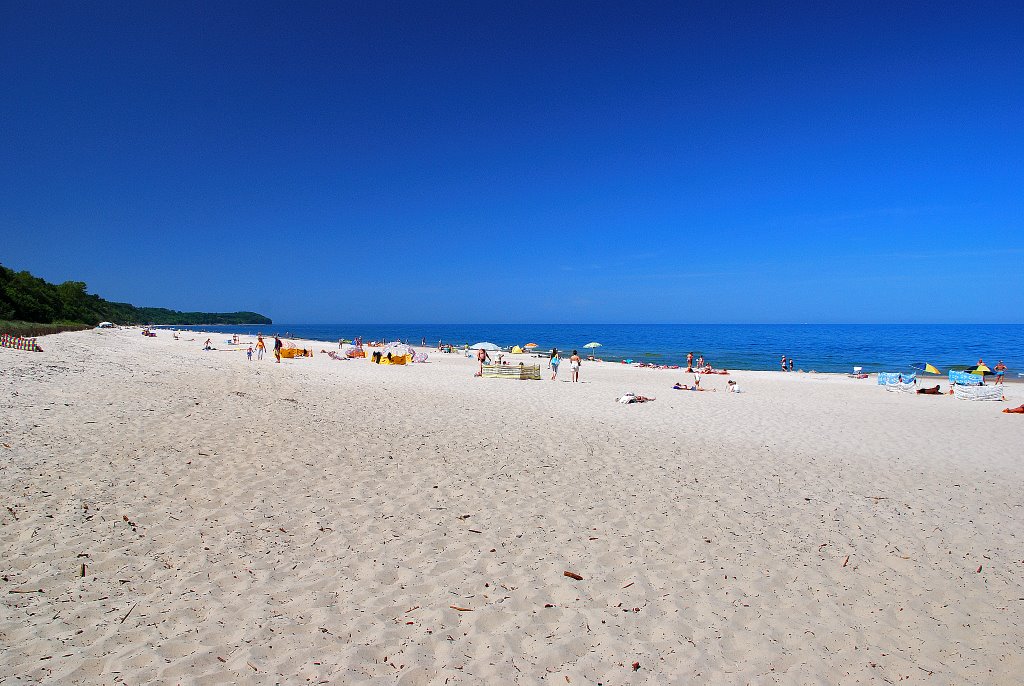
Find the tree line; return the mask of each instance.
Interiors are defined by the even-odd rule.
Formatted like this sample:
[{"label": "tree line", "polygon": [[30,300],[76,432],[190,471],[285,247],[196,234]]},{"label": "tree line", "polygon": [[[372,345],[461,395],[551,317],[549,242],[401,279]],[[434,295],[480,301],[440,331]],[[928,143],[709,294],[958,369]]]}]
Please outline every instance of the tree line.
[{"label": "tree line", "polygon": [[209,313],[197,312],[182,312],[165,308],[137,307],[130,304],[107,301],[94,294],[88,294],[85,282],[69,281],[59,284],[52,284],[25,271],[16,272],[0,264],[0,320],[12,320],[42,324],[73,323],[94,326],[103,320],[119,324],[148,324],[181,325],[216,324],[224,325],[241,324],[271,324],[273,320],[254,312]]}]

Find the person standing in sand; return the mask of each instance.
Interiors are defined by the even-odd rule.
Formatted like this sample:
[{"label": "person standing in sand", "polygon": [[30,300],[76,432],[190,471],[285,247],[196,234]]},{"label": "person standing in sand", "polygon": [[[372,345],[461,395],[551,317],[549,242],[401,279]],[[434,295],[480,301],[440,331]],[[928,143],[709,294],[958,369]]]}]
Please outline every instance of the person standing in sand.
[{"label": "person standing in sand", "polygon": [[581,364],[581,359],[576,350],[573,350],[570,359],[571,378],[572,382],[579,382],[579,371]]},{"label": "person standing in sand", "polygon": [[480,348],[477,352],[477,358],[479,363],[479,367],[478,376],[482,376],[483,367],[485,363],[489,361],[489,357],[486,350],[484,348]]},{"label": "person standing in sand", "polygon": [[995,372],[995,384],[1002,384],[1004,380],[1005,374],[1007,367],[1002,360],[999,360],[992,370]]},{"label": "person standing in sand", "polygon": [[791,373],[792,372],[794,371],[794,361],[792,357],[790,356],[788,360],[788,369]]},{"label": "person standing in sand", "polygon": [[257,360],[262,361],[265,350],[265,343],[262,335],[258,335],[258,338],[256,346]]},{"label": "person standing in sand", "polygon": [[787,366],[787,358],[784,354],[781,359],[781,367],[784,372],[788,371]]},{"label": "person standing in sand", "polygon": [[274,351],[276,362],[279,363],[281,362],[281,350],[283,346],[282,342],[279,336],[275,336]]},{"label": "person standing in sand", "polygon": [[552,356],[550,360],[550,364],[552,371],[551,381],[557,380],[558,368],[561,360],[557,349],[553,349]]},{"label": "person standing in sand", "polygon": [[686,358],[687,364],[687,372],[692,371],[693,357],[692,351],[687,354]]}]

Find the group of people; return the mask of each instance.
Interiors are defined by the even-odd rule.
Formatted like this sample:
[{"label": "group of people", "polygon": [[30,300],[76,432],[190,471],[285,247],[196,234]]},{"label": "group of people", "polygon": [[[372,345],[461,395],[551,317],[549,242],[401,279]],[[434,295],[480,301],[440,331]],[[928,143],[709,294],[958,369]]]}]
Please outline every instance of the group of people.
[{"label": "group of people", "polygon": [[[569,358],[571,373],[571,382],[579,382],[579,373],[582,360],[577,350],[573,350]],[[558,371],[561,361],[561,356],[557,348],[553,348],[549,357],[549,366],[552,371],[551,380],[557,380]]]},{"label": "group of people", "polygon": [[[255,351],[258,362],[262,360],[266,349],[266,344],[262,334],[258,334],[255,348],[250,344],[247,350],[247,359],[251,362]],[[281,362],[281,351],[283,344],[279,336],[275,335],[274,352],[277,364]]]},{"label": "group of people", "polygon": [[[676,382],[671,389],[676,390],[682,390],[700,392],[708,392],[706,391],[716,392],[718,389],[709,389],[700,387],[700,376],[695,374],[693,385],[687,385],[683,383]],[[729,379],[726,384],[726,392],[737,393],[741,392],[740,388],[736,381]]]},{"label": "group of people", "polygon": [[722,373],[726,370],[715,371],[710,362],[705,360],[702,354],[694,360],[693,352],[688,352],[686,356],[687,364],[685,372],[690,373],[703,373],[707,374],[718,373]]},{"label": "group of people", "polygon": [[[559,368],[562,361],[562,356],[557,348],[553,348],[549,356],[548,366],[551,370],[551,380],[557,380]],[[571,374],[571,382],[579,382],[579,375],[582,359],[577,350],[573,350],[569,359]],[[476,376],[482,376],[484,364],[490,363],[491,359],[486,349],[480,348],[476,355],[479,366]],[[498,355],[498,363],[501,364],[503,355]]]},{"label": "group of people", "polygon": [[787,356],[783,355],[781,358],[781,370],[784,372],[790,372],[794,371],[794,361],[792,357],[788,357],[788,369],[787,366]]}]

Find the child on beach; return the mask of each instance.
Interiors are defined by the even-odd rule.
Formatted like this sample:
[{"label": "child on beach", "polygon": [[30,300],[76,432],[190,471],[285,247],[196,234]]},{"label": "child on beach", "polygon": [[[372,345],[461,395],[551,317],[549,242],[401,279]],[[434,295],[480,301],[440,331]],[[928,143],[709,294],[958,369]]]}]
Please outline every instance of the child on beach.
[{"label": "child on beach", "polygon": [[247,353],[247,358],[250,363],[252,361],[253,349],[253,348],[251,344],[248,348]]}]

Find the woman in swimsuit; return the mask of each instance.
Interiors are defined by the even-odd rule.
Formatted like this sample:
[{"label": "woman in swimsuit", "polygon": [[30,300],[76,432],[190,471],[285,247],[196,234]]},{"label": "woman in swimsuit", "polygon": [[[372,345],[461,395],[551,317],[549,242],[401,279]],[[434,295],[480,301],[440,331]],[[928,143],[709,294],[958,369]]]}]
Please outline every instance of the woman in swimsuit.
[{"label": "woman in swimsuit", "polygon": [[581,363],[581,359],[576,350],[573,350],[570,360],[572,382],[579,382],[579,371]]}]

